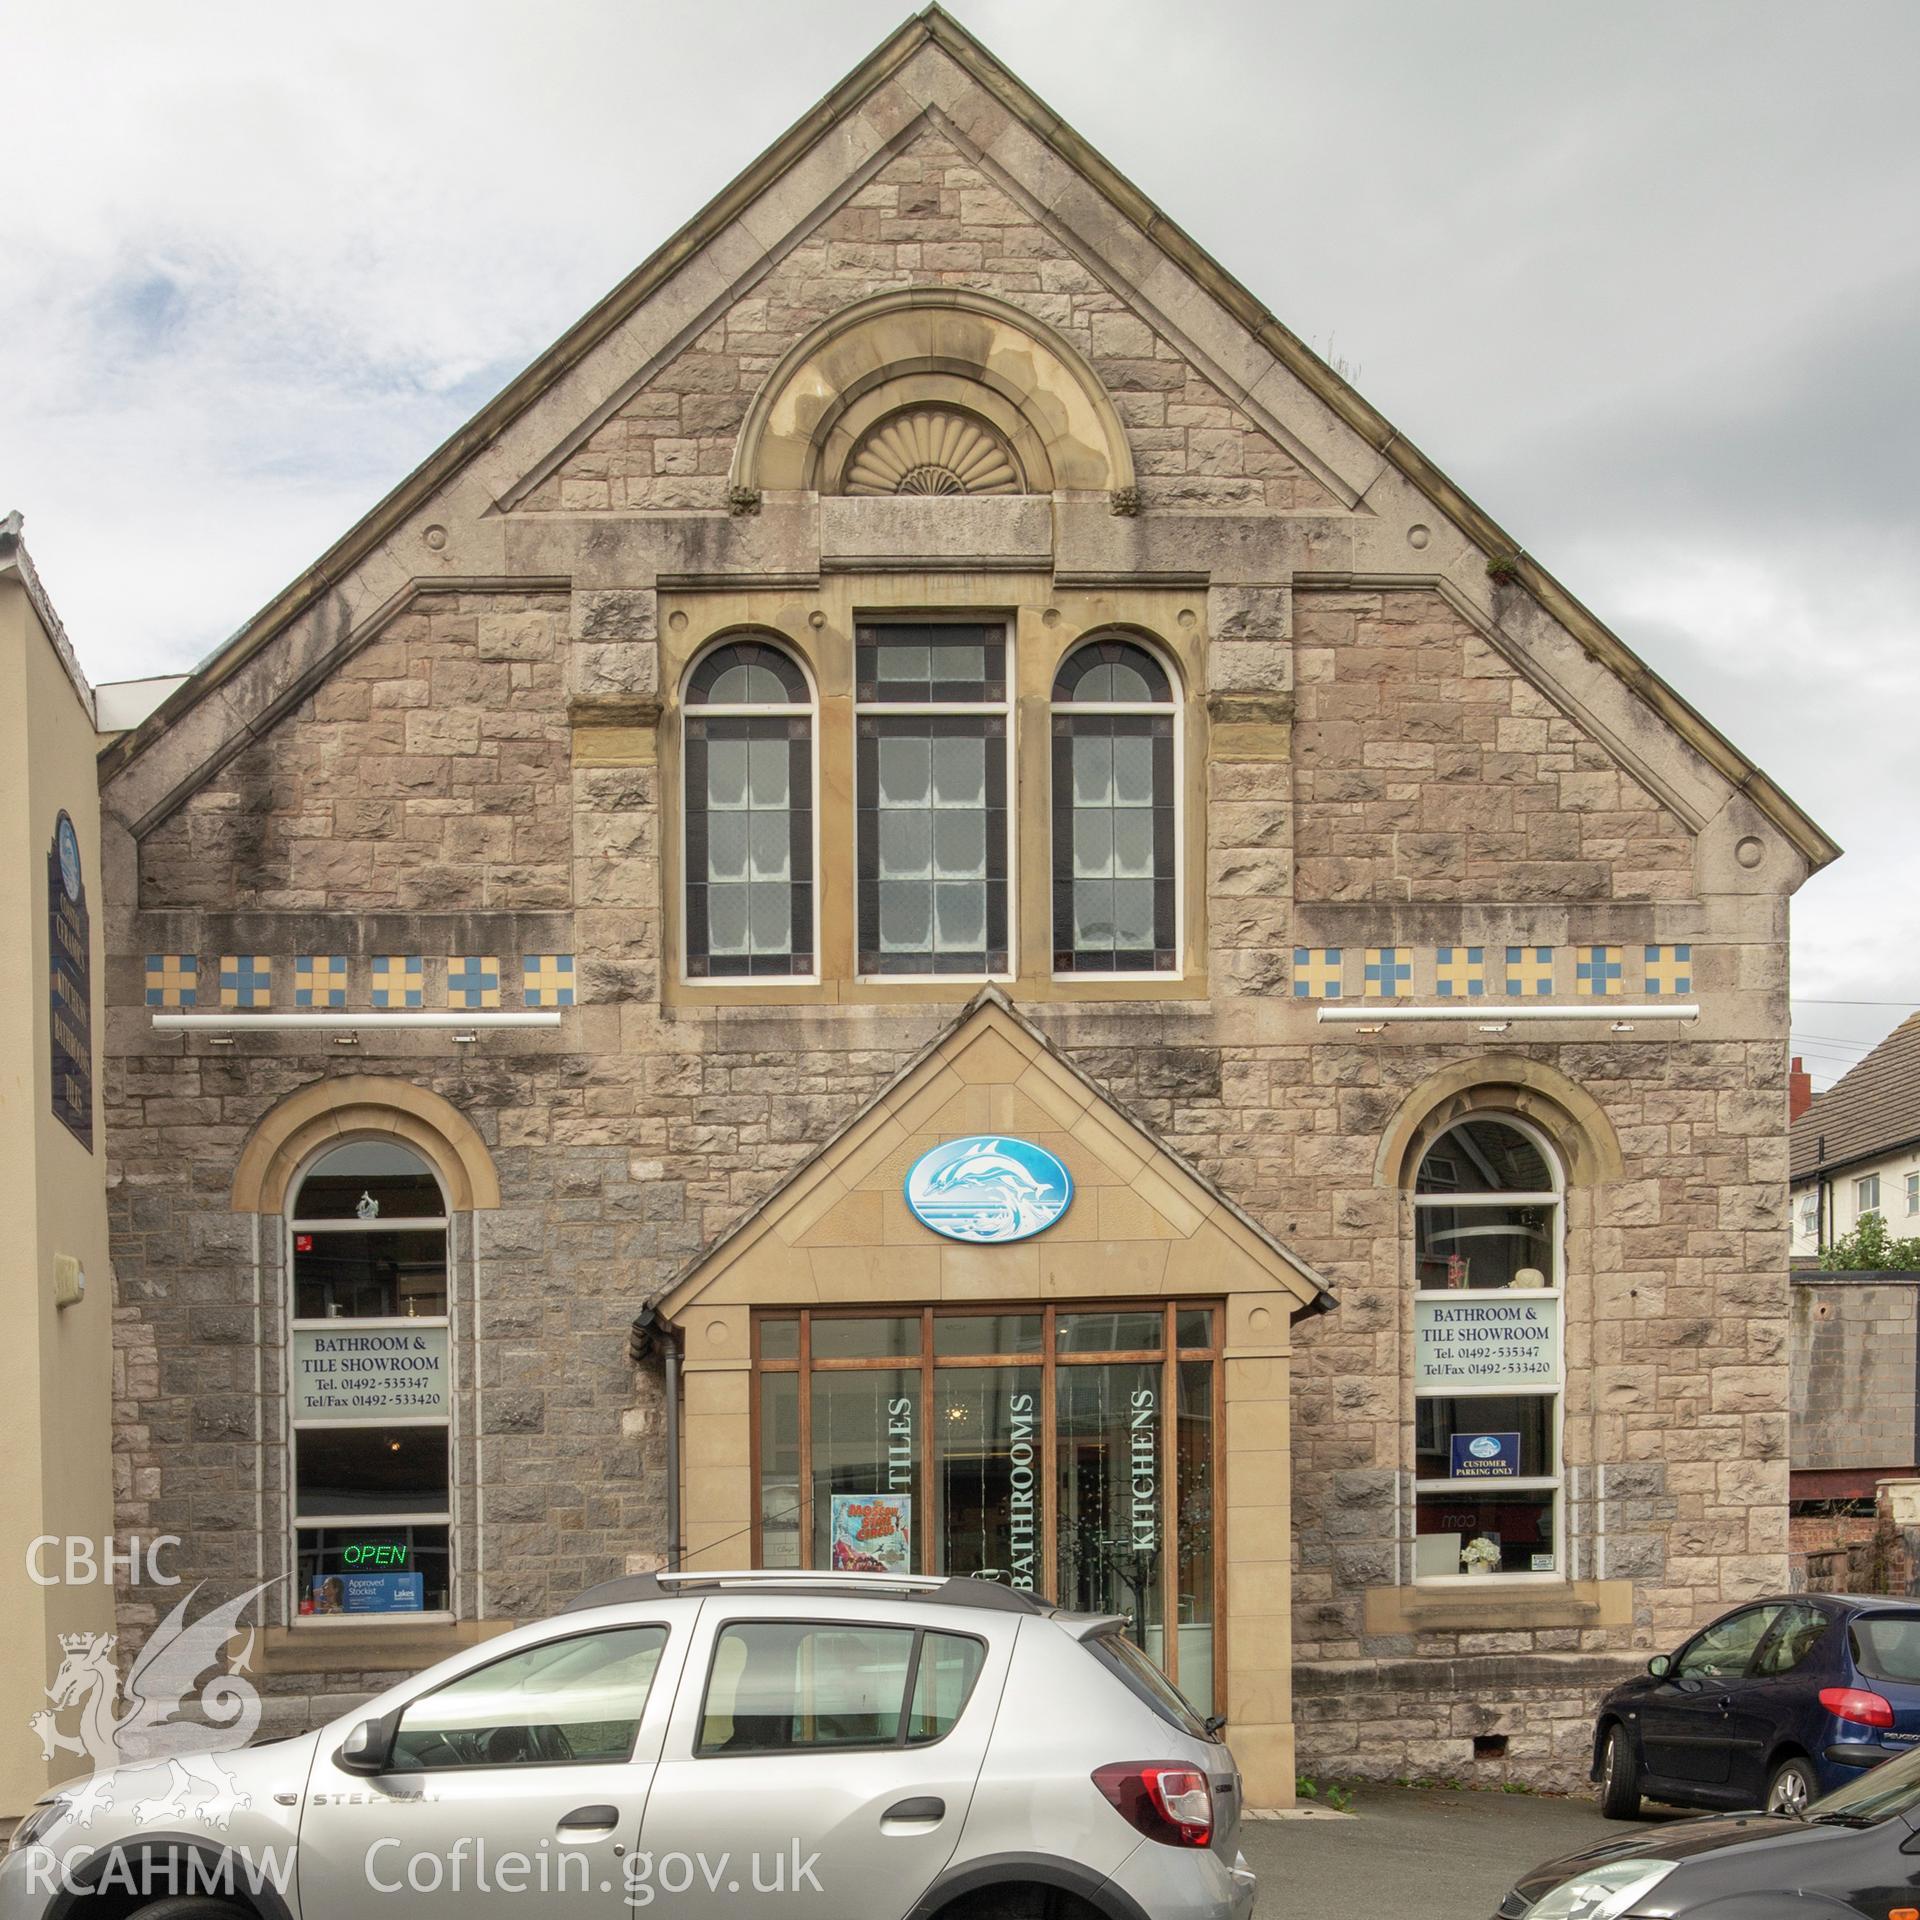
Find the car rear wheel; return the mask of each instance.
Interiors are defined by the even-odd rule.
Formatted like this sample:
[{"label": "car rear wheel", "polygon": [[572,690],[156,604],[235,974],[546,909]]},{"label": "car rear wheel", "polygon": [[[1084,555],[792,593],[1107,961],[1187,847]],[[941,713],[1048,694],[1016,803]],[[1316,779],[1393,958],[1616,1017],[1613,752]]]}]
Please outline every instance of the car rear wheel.
[{"label": "car rear wheel", "polygon": [[1769,1780],[1765,1804],[1767,1812],[1803,1816],[1809,1803],[1819,1795],[1819,1789],[1810,1762],[1796,1755],[1782,1761],[1774,1770]]},{"label": "car rear wheel", "polygon": [[1634,1743],[1621,1726],[1617,1724],[1608,1730],[1602,1753],[1600,1780],[1600,1806],[1604,1817],[1623,1820],[1637,1818],[1641,1811],[1640,1765]]}]

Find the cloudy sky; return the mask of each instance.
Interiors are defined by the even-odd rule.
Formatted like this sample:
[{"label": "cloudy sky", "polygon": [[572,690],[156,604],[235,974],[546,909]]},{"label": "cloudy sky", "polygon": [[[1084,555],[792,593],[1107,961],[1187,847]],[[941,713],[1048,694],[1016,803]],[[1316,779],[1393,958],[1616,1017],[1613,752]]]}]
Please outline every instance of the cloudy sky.
[{"label": "cloudy sky", "polygon": [[[1914,701],[1920,678],[1920,149],[1909,98],[1920,60],[1920,6],[1497,0],[1244,0],[956,0],[954,10],[1048,101],[1269,304],[1795,796],[1849,851],[1796,901],[1796,1039],[1825,1082],[1920,1001]],[[18,505],[46,583],[95,679],[181,670],[213,648],[898,24],[904,0],[546,0],[339,0],[324,9],[9,0],[9,109],[0,123],[0,511]]]}]

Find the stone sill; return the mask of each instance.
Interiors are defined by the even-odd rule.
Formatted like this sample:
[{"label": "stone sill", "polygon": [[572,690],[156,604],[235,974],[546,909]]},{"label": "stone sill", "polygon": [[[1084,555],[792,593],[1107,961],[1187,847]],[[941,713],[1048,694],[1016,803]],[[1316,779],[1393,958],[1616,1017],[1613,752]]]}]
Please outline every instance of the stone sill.
[{"label": "stone sill", "polygon": [[1624,1580],[1590,1580],[1546,1585],[1527,1584],[1509,1587],[1480,1582],[1469,1588],[1373,1587],[1365,1593],[1365,1632],[1369,1637],[1442,1631],[1501,1632],[1623,1626],[1632,1623],[1632,1582]]},{"label": "stone sill", "polygon": [[456,1621],[417,1626],[396,1623],[279,1627],[256,1631],[250,1671],[267,1675],[415,1672],[506,1631],[516,1623],[505,1620]]}]

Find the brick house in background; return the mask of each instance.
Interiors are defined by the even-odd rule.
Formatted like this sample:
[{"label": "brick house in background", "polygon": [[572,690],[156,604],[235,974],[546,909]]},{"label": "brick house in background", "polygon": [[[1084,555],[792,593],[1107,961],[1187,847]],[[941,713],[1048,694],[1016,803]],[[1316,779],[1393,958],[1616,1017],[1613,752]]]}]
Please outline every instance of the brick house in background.
[{"label": "brick house in background", "polygon": [[[1254,1804],[1286,1804],[1296,1770],[1580,1777],[1593,1692],[1711,1612],[1787,1577],[1786,901],[1837,850],[1805,816],[1282,325],[937,8],[915,18],[103,758],[111,1200],[120,1303],[120,1526],[180,1534],[185,1577],[268,1588],[258,1664],[289,1719],[639,1564],[828,1565],[855,1510],[888,1500],[896,1565],[997,1576],[1116,1612],[1195,1699],[1229,1715]],[[901,1183],[963,1145],[1006,1213],[959,1223]],[[161,1596],[126,1590],[122,1631],[137,1638]]]}]

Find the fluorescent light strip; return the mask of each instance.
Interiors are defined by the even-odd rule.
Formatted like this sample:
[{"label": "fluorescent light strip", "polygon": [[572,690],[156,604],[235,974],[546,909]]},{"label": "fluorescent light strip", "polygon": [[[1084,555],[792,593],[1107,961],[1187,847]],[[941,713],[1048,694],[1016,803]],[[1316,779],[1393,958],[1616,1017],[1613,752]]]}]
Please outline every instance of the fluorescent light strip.
[{"label": "fluorescent light strip", "polygon": [[273,1030],[351,1030],[361,1032],[406,1028],[558,1027],[563,1022],[560,1010],[525,1010],[460,1012],[438,1010],[379,1012],[363,1014],[330,1012],[283,1012],[155,1013],[151,1019],[154,1030],[240,1031],[246,1029]]},{"label": "fluorescent light strip", "polygon": [[1320,1005],[1316,1019],[1323,1024],[1381,1024],[1425,1021],[1477,1023],[1490,1026],[1522,1021],[1622,1022],[1627,1021],[1695,1021],[1700,1015],[1698,1003],[1631,1004],[1606,1002],[1568,1006],[1483,1001],[1421,1006],[1375,1003]]}]

